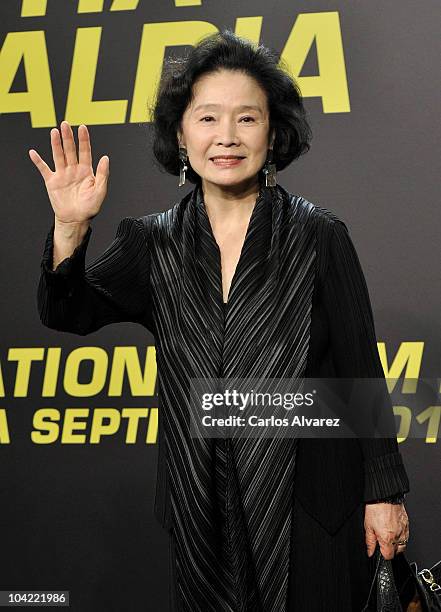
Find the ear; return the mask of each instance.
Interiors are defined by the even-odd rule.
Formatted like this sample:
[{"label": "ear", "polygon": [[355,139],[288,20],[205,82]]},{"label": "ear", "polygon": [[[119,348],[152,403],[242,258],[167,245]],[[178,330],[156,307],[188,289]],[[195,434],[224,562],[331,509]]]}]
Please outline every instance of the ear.
[{"label": "ear", "polygon": [[269,148],[273,149],[275,138],[276,132],[274,128],[273,128],[270,135],[270,139]]},{"label": "ear", "polygon": [[183,137],[182,132],[180,126],[177,131],[177,138],[179,146],[185,146],[185,144],[183,141]]}]

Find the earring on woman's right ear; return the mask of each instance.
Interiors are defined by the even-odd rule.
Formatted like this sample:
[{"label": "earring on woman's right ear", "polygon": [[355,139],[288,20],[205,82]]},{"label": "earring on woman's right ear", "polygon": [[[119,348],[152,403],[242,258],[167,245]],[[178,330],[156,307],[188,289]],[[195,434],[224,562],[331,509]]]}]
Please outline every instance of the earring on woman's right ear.
[{"label": "earring on woman's right ear", "polygon": [[184,185],[186,180],[186,176],[185,174],[188,169],[188,168],[187,164],[188,160],[187,150],[185,146],[179,146],[179,156],[181,164],[180,166],[179,187]]}]

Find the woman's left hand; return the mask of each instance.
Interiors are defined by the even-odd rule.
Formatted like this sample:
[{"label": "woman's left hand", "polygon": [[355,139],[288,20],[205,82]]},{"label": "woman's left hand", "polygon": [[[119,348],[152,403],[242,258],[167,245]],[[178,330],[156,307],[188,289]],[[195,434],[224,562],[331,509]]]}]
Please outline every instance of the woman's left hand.
[{"label": "woman's left hand", "polygon": [[381,553],[385,559],[392,559],[396,553],[405,551],[406,545],[399,545],[398,542],[407,541],[409,537],[409,525],[408,516],[403,504],[380,503],[366,504],[364,523],[368,557],[371,557],[374,552],[377,540],[379,542]]}]

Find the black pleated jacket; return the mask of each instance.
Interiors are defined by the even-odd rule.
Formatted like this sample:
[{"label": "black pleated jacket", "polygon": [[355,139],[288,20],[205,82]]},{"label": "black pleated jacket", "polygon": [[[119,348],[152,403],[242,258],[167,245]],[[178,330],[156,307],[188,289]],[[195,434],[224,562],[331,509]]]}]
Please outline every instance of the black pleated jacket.
[{"label": "black pleated jacket", "polygon": [[[363,503],[409,491],[409,482],[396,439],[300,439],[295,446],[292,441],[224,445],[220,442],[196,441],[188,436],[187,394],[190,377],[384,377],[377,349],[374,323],[366,282],[346,225],[333,213],[279,187],[262,187],[251,217],[240,259],[231,285],[225,322],[223,313],[220,253],[213,235],[199,186],[165,212],[121,219],[113,243],[92,264],[84,265],[91,227],[73,254],[52,271],[54,225],[49,229],[43,255],[37,300],[41,322],[52,329],[85,335],[113,322],[137,321],[155,336],[159,403],[159,454],[155,514],[161,525],[174,533],[177,560],[176,592],[181,593],[182,610],[300,610],[302,606],[318,610],[324,592],[335,597],[326,610],[353,610],[366,594],[366,566],[360,550],[350,563],[346,529],[357,516],[358,542],[361,547]],[[306,596],[301,582],[312,572],[327,572],[321,578],[324,591]],[[320,552],[304,548],[315,539],[321,544]]]}]

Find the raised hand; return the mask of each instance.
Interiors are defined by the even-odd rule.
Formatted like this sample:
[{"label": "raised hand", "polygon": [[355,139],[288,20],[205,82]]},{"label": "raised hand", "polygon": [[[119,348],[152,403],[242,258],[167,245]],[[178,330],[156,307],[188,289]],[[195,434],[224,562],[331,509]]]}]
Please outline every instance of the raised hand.
[{"label": "raised hand", "polygon": [[47,164],[34,149],[29,149],[29,156],[43,177],[49,198],[58,224],[83,225],[98,214],[107,192],[107,185],[109,174],[109,156],[102,156],[98,163],[95,176],[93,171],[91,145],[87,127],[82,124],[78,128],[79,154],[78,158],[72,129],[66,120],[61,125],[61,137],[58,128],[53,128],[50,133],[53,160],[55,165],[55,171],[51,170]]}]

